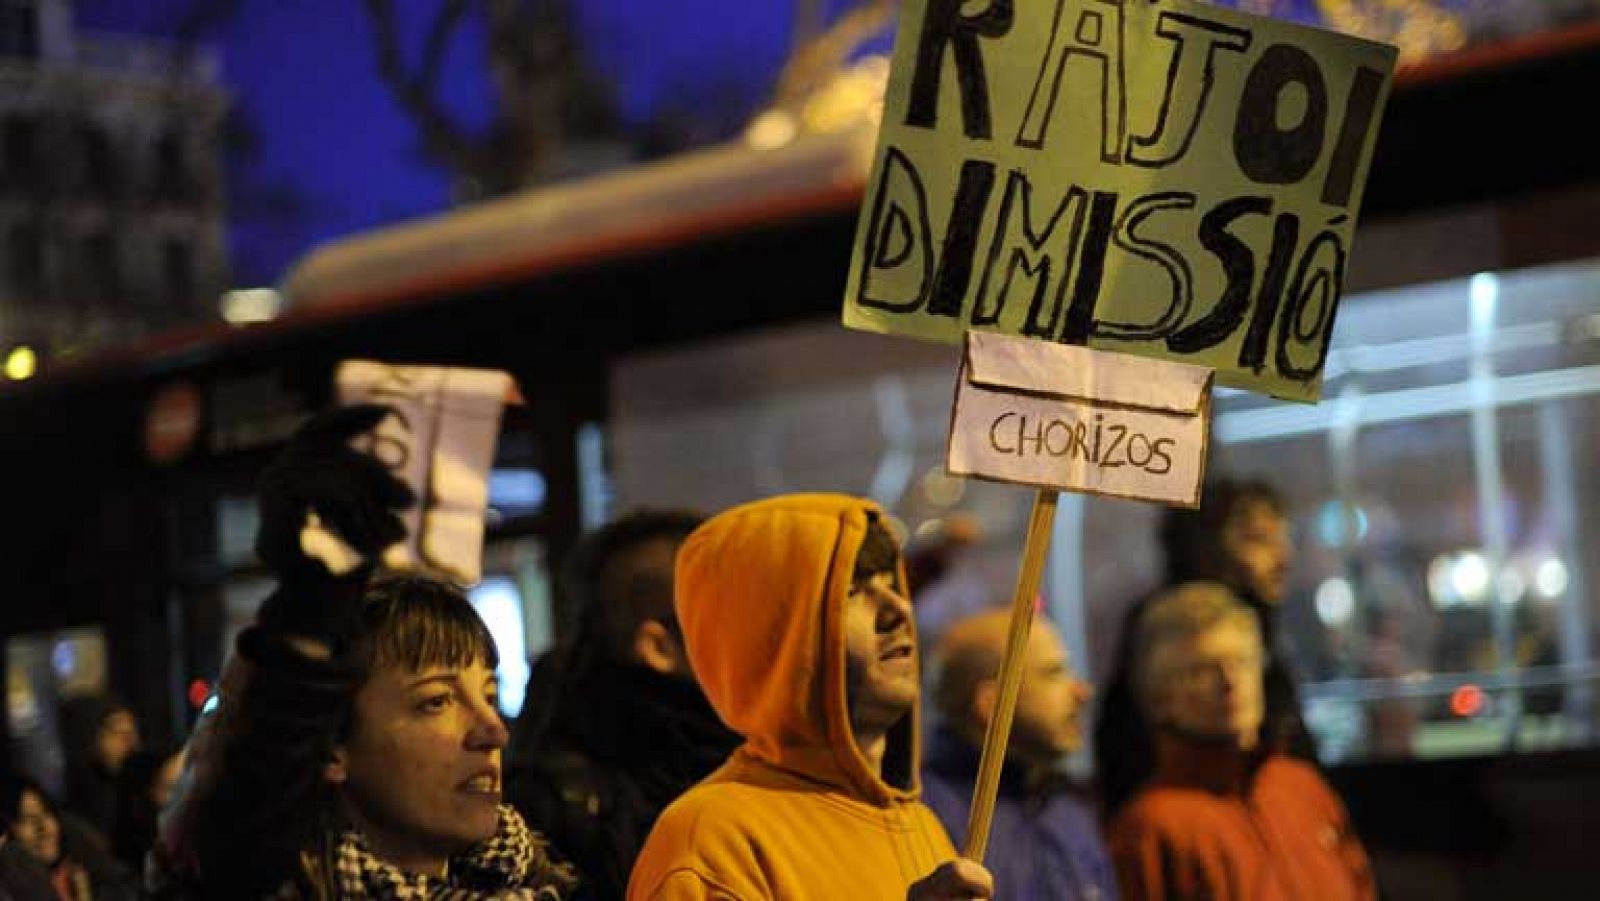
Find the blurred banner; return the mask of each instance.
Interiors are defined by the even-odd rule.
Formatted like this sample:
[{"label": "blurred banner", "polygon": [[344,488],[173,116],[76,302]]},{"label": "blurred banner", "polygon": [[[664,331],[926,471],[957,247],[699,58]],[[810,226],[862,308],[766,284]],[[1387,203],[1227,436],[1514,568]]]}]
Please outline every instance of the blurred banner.
[{"label": "blurred banner", "polygon": [[503,406],[512,391],[513,379],[504,371],[394,365],[358,360],[341,363],[336,376],[339,401],[344,404],[371,402],[391,405],[396,412],[380,424],[374,435],[372,451],[411,486],[419,503],[404,515],[409,539],[392,549],[386,563],[397,568],[424,568],[441,572],[467,586],[480,581],[485,514],[488,501],[488,478],[498,437]]}]

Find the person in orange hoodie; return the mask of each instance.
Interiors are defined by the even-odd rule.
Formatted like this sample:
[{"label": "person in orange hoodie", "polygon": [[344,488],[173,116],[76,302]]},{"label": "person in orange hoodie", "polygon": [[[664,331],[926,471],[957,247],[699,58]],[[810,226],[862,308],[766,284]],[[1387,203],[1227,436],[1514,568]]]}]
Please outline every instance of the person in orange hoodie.
[{"label": "person in orange hoodie", "polygon": [[1132,645],[1134,686],[1145,719],[1154,733],[1156,770],[1109,825],[1109,845],[1124,901],[1203,899],[1210,901],[1373,901],[1375,888],[1368,860],[1340,801],[1313,766],[1259,742],[1264,714],[1263,670],[1265,651],[1257,618],[1226,585],[1191,581],[1159,594],[1138,620]]},{"label": "person in orange hoodie", "polygon": [[901,558],[880,509],[870,501],[835,495],[789,495],[740,506],[716,516],[691,534],[678,553],[675,579],[676,609],[693,671],[720,717],[745,740],[726,763],[668,807],[657,821],[632,871],[628,901],[759,901],[881,901],[991,898],[993,882],[986,869],[958,858],[941,824],[919,800],[919,679],[916,635]]}]

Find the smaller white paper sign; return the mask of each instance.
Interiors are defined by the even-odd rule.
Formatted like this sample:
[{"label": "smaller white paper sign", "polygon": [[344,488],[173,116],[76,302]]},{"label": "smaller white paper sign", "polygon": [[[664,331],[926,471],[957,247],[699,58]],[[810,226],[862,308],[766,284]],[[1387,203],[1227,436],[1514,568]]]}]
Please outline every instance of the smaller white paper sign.
[{"label": "smaller white paper sign", "polygon": [[424,565],[467,586],[480,580],[485,515],[488,501],[488,478],[497,442],[503,404],[513,380],[507,372],[492,370],[392,365],[353,359],[340,364],[336,378],[340,402],[347,404],[367,402],[389,404],[396,412],[378,425],[372,440],[372,451],[415,491],[419,504],[402,513],[408,532],[407,540],[386,552],[385,563],[399,570]]},{"label": "smaller white paper sign", "polygon": [[1198,505],[1209,441],[1210,393],[1214,372],[1208,368],[989,333],[969,332],[957,386],[946,465],[952,475],[972,476],[1033,486],[1152,501],[1192,508]]}]

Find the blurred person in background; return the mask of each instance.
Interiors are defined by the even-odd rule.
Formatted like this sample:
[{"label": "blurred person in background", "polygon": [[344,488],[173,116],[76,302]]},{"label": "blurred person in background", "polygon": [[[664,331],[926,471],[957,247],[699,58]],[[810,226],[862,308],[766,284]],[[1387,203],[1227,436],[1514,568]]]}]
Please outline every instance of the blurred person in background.
[{"label": "blurred person in background", "polygon": [[182,750],[170,753],[139,751],[129,757],[122,768],[117,785],[115,826],[110,836],[111,846],[118,859],[135,873],[142,872],[144,859],[154,841],[159,814],[170,800],[183,763]]},{"label": "blurred person in background", "polygon": [[59,718],[65,767],[65,806],[102,833],[107,835],[114,828],[117,778],[125,762],[141,745],[135,716],[126,705],[106,693],[69,696],[62,703]]},{"label": "blurred person in background", "polygon": [[[1114,876],[1093,809],[1062,769],[1065,757],[1083,747],[1085,726],[1082,719],[1093,689],[1072,670],[1060,633],[1041,616],[1033,622],[991,828],[986,863],[996,879],[996,898],[1002,901],[1110,901],[1117,896]],[[1010,609],[996,609],[955,622],[945,631],[932,660],[933,698],[940,717],[923,769],[924,798],[958,844],[964,837],[985,734],[999,699],[998,677],[1010,627]]]},{"label": "blurred person in background", "polygon": [[[106,899],[132,899],[136,897],[136,882],[133,874],[114,860],[100,835],[89,826],[60,811],[43,788],[30,778],[13,774],[0,777],[0,817],[6,825],[8,840],[43,870],[51,895],[45,896],[60,901],[102,901]],[[19,894],[37,891],[39,884],[33,876],[22,876]],[[21,876],[17,867],[8,876]]]},{"label": "blurred person in background", "polygon": [[[1266,482],[1223,478],[1205,484],[1199,510],[1165,509],[1158,536],[1165,563],[1164,585],[1168,587],[1200,579],[1226,584],[1256,616],[1266,647],[1264,744],[1311,762],[1316,760],[1316,747],[1302,717],[1297,684],[1277,644],[1277,625],[1294,556],[1281,496]],[[1098,793],[1106,819],[1113,816],[1154,769],[1155,757],[1149,729],[1136,698],[1131,671],[1132,641],[1149,598],[1136,603],[1125,617],[1110,674],[1102,693],[1094,738]]]},{"label": "blurred person in background", "polygon": [[944,630],[955,621],[981,612],[994,606],[992,589],[974,565],[974,551],[984,542],[984,533],[976,518],[967,513],[953,512],[942,519],[932,533],[914,538],[906,552],[908,589],[914,602],[919,636],[930,647],[936,645]]},{"label": "blurred person in background", "polygon": [[687,511],[641,510],[611,523],[583,538],[565,565],[561,587],[576,615],[573,637],[546,654],[529,682],[527,708],[513,730],[507,757],[507,800],[579,869],[580,898],[621,899],[633,864],[661,809],[721,764],[738,743],[738,736],[724,726],[694,680],[673,606],[674,558],[680,544],[704,519]]},{"label": "blurred person in background", "polygon": [[[514,810],[503,804],[500,753],[508,734],[497,707],[497,651],[489,631],[462,591],[447,583],[415,574],[371,578],[384,550],[406,535],[399,515],[415,498],[377,459],[355,449],[351,442],[375,428],[390,410],[366,405],[320,413],[300,429],[262,477],[257,554],[279,580],[224,668],[214,710],[196,726],[176,795],[163,816],[147,872],[148,887],[157,898],[306,899],[488,898],[558,901],[572,882]],[[329,530],[313,545],[305,537],[315,522]],[[339,549],[325,558],[307,547]]]},{"label": "blurred person in background", "polygon": [[[51,874],[46,864],[20,841],[13,837],[13,829],[18,826],[18,818],[0,811],[0,901],[60,901],[51,880]],[[7,769],[0,768],[0,794],[8,798],[15,794],[17,801],[10,806],[20,808],[22,782]],[[26,832],[29,824],[21,824],[22,831]]]},{"label": "blurred person in background", "polygon": [[1124,900],[1203,899],[1214,901],[1370,901],[1377,896],[1369,863],[1341,802],[1314,767],[1264,742],[1265,705],[1263,675],[1266,652],[1257,616],[1227,586],[1216,582],[1189,582],[1158,594],[1148,606],[1131,641],[1133,687],[1155,750],[1155,768],[1111,822],[1107,835]]},{"label": "blurred person in background", "polygon": [[51,883],[48,870],[34,858],[32,854],[10,837],[9,824],[0,823],[6,831],[0,832],[0,901],[59,901]]}]

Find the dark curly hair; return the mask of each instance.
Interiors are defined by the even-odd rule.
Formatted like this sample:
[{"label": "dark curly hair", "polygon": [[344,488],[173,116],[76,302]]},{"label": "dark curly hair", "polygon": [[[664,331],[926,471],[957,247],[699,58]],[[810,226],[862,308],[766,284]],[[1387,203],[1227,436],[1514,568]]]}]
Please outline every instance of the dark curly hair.
[{"label": "dark curly hair", "polygon": [[1165,585],[1174,585],[1197,580],[1221,581],[1237,588],[1235,576],[1222,543],[1225,526],[1241,511],[1252,505],[1260,504],[1281,515],[1286,510],[1282,497],[1272,485],[1261,479],[1218,478],[1205,484],[1200,508],[1193,510],[1167,508],[1159,527],[1158,536],[1165,563]]},{"label": "dark curly hair", "polygon": [[899,545],[894,536],[876,512],[868,512],[868,526],[855,562],[852,575],[853,580],[861,581],[886,572],[896,575],[900,563],[901,555]]},{"label": "dark curly hair", "polygon": [[640,622],[653,619],[675,627],[671,577],[662,582],[658,574],[636,564],[640,549],[659,540],[679,544],[705,520],[703,515],[692,510],[641,508],[598,529],[582,538],[562,567],[557,589],[565,616],[562,640],[573,643],[597,642],[613,660],[624,657]]}]

